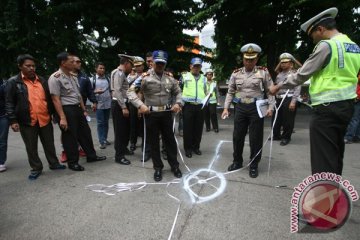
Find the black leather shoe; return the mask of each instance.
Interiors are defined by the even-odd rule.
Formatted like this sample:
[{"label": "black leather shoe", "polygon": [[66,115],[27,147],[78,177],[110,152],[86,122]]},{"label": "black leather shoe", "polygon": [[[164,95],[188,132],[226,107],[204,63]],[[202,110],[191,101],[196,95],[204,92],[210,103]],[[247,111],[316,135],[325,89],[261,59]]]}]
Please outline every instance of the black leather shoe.
[{"label": "black leather shoe", "polygon": [[228,167],[228,171],[234,171],[243,167],[242,164],[238,163],[233,163]]},{"label": "black leather shoe", "polygon": [[93,162],[106,160],[106,156],[97,156],[94,158],[87,158],[87,162]]},{"label": "black leather shoe", "polygon": [[111,145],[111,144],[107,139],[105,142],[106,145]]},{"label": "black leather shoe", "polygon": [[85,170],[84,167],[80,166],[82,165],[76,164],[68,164],[68,168],[74,171],[84,171]]},{"label": "black leather shoe", "polygon": [[186,151],[186,154],[185,154],[187,158],[192,158],[192,154],[191,151]]},{"label": "black leather shoe", "polygon": [[154,175],[154,180],[157,182],[162,180],[162,170],[155,170]]},{"label": "black leather shoe", "polygon": [[115,159],[115,162],[123,165],[130,165],[131,163],[129,160],[124,157],[120,159]]},{"label": "black leather shoe", "polygon": [[219,132],[219,129],[214,129],[214,132],[217,133]]},{"label": "black leather shoe", "polygon": [[290,141],[290,139],[282,139],[280,143],[281,146],[283,146],[287,145]]},{"label": "black leather shoe", "polygon": [[130,150],[127,148],[126,147],[125,155],[133,155],[134,153],[134,152]]},{"label": "black leather shoe", "polygon": [[258,169],[256,168],[250,168],[249,175],[251,178],[256,178],[258,175]]},{"label": "black leather shoe", "polygon": [[133,142],[130,146],[130,151],[135,151],[136,150],[136,146]]},{"label": "black leather shoe", "polygon": [[202,155],[202,152],[198,149],[192,151],[197,155]]},{"label": "black leather shoe", "polygon": [[66,169],[66,166],[65,165],[57,164],[55,165],[49,166],[49,169],[52,170],[61,170]]},{"label": "black leather shoe", "polygon": [[182,173],[178,167],[176,168],[175,168],[171,170],[174,174],[175,177],[177,178],[181,178],[182,177]]}]

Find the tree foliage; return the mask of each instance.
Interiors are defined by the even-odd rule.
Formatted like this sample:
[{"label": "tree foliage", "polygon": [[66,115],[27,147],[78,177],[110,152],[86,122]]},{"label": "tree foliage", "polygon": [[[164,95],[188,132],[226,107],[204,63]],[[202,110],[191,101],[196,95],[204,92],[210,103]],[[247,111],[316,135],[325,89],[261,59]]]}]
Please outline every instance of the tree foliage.
[{"label": "tree foliage", "polygon": [[212,14],[215,25],[215,35],[214,39],[217,45],[216,56],[214,63],[217,75],[221,79],[225,80],[230,74],[233,69],[241,64],[240,53],[241,46],[247,43],[252,42],[256,43],[262,47],[263,53],[260,60],[260,64],[266,65],[272,74],[278,60],[278,56],[283,52],[289,52],[296,56],[300,61],[304,62],[313,49],[313,45],[310,40],[304,33],[300,32],[300,25],[307,20],[324,10],[331,7],[336,7],[340,10],[337,19],[339,30],[347,34],[355,41],[359,43],[360,38],[359,31],[359,14],[360,0],[345,0],[341,1],[331,0],[281,0],[277,1],[267,0],[248,1],[226,0],[203,0],[202,11],[191,19],[195,21],[200,21]]},{"label": "tree foliage", "polygon": [[169,52],[169,66],[181,72],[180,67],[188,66],[189,59],[193,54],[182,52],[177,52],[177,47],[182,45],[192,47],[201,48],[193,44],[192,38],[183,34],[182,30],[195,28],[197,23],[192,23],[188,20],[199,11],[199,4],[191,0],[172,1],[158,0],[129,0],[125,1],[109,0],[35,0],[31,1],[23,0],[3,0],[0,9],[2,13],[0,17],[0,40],[1,68],[0,73],[2,78],[10,76],[18,71],[15,61],[17,55],[23,53],[32,54],[37,59],[38,73],[49,74],[57,69],[56,54],[65,50],[80,56],[84,60],[87,71],[92,72],[95,61],[104,61],[109,71],[118,65],[118,53],[125,53],[143,56],[149,51],[163,49]]}]

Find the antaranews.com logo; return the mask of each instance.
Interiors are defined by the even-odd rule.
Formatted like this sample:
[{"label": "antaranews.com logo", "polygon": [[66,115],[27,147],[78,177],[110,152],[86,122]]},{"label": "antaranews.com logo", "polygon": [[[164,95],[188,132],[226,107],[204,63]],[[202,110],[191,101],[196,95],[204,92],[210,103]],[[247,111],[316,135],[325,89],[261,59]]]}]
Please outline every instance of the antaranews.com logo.
[{"label": "antaranews.com logo", "polygon": [[298,186],[294,187],[294,191],[291,198],[290,223],[290,229],[291,233],[300,232],[328,232],[336,230],[343,226],[351,214],[352,202],[357,201],[359,197],[358,193],[348,180],[344,180],[341,176],[334,173],[324,172],[314,174],[304,179]]}]

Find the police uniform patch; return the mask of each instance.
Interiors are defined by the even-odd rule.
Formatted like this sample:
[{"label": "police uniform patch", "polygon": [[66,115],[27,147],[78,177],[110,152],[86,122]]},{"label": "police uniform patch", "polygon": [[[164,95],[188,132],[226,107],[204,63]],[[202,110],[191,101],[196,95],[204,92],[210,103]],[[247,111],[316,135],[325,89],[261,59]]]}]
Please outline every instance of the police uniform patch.
[{"label": "police uniform patch", "polygon": [[346,52],[355,53],[360,53],[360,48],[357,44],[345,43],[344,42],[344,47]]}]

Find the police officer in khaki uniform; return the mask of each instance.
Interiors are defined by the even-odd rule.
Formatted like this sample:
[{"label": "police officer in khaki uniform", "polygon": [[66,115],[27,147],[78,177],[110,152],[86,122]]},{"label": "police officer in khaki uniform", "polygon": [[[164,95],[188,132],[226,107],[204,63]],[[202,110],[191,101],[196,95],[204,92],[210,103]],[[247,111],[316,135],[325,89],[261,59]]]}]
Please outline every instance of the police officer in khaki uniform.
[{"label": "police officer in khaki uniform", "polygon": [[[136,145],[138,136],[142,128],[140,128],[141,124],[138,114],[137,108],[132,104],[129,104],[130,118],[130,148],[131,152],[136,150]],[[141,57],[138,56],[134,57],[134,67],[135,73],[128,76],[128,81],[130,87],[134,81],[143,74],[144,70],[144,66],[145,60]]]},{"label": "police officer in khaki uniform", "polygon": [[[297,100],[300,95],[301,89],[301,85],[289,89],[289,91],[285,98],[286,88],[281,90],[280,90],[275,97],[276,97],[276,104],[278,108],[283,98],[285,97],[282,105],[278,110],[277,108],[278,113],[276,121],[274,126],[273,133],[273,140],[281,140],[280,145],[284,146],[288,144],[291,140],[291,136],[294,128],[294,124],[296,112],[296,108]],[[279,72],[275,80],[275,84],[282,82],[286,79],[287,75],[291,73],[295,73],[294,66],[295,63],[298,62],[291,54],[287,53],[282,53],[279,58],[280,62],[276,70]],[[275,114],[273,114],[272,123],[274,120]],[[281,127],[283,131],[281,132]]]},{"label": "police officer in khaki uniform", "polygon": [[271,77],[266,68],[257,66],[258,56],[261,52],[261,48],[253,42],[245,45],[240,49],[243,54],[243,67],[234,71],[230,78],[228,86],[228,92],[225,101],[224,110],[222,114],[222,119],[226,118],[229,114],[228,110],[232,101],[236,101],[235,110],[233,140],[233,146],[234,150],[233,157],[233,163],[229,166],[228,170],[233,171],[242,167],[243,163],[243,157],[242,157],[245,138],[246,134],[249,128],[250,152],[250,159],[255,159],[251,162],[249,174],[251,178],[256,178],[258,175],[258,164],[261,158],[261,151],[263,140],[263,135],[264,119],[259,117],[256,106],[256,101],[267,97],[269,101],[269,106],[266,115],[271,116],[273,111],[274,103],[274,97],[268,95],[267,93],[272,81]]},{"label": "police officer in khaki uniform", "polygon": [[[173,123],[172,112],[178,113],[181,109],[181,91],[177,82],[172,76],[173,75],[164,71],[167,61],[168,56],[166,52],[159,50],[153,52],[153,58],[154,64],[152,69],[142,75],[142,78],[138,79],[129,89],[127,93],[132,104],[137,107],[140,113],[145,114],[147,135],[151,144],[151,157],[153,162],[153,166],[155,170],[154,177],[155,181],[162,181],[162,170],[164,166],[160,156],[159,132],[162,134],[167,152],[168,161],[170,165],[175,177],[180,178],[182,174],[179,168],[179,164],[177,160],[177,147],[173,130]],[[140,88],[140,90],[144,96],[145,102],[140,99],[136,93],[136,88]],[[169,104],[173,97],[175,97],[174,106]]]},{"label": "police officer in khaki uniform", "polygon": [[130,73],[133,67],[134,56],[131,56],[123,54],[119,54],[120,60],[120,65],[116,69],[112,71],[111,76],[111,80],[112,104],[111,109],[112,113],[114,130],[115,140],[114,146],[115,150],[115,162],[120,164],[127,165],[132,164],[129,160],[125,158],[126,153],[132,156],[133,152],[128,150],[127,146],[129,142],[130,131],[129,105],[126,93],[129,87],[129,84],[127,80],[127,77]]},{"label": "police officer in khaki uniform", "polygon": [[82,171],[85,169],[80,165],[78,163],[79,159],[78,142],[80,145],[85,152],[87,157],[87,162],[91,162],[105,160],[105,156],[100,157],[96,155],[92,139],[90,128],[86,120],[87,112],[82,99],[80,92],[78,80],[71,73],[74,69],[74,58],[66,52],[64,52],[57,55],[57,59],[59,63],[60,69],[51,75],[48,81],[49,85],[49,88],[56,111],[59,117],[59,123],[62,134],[62,140],[64,149],[68,159],[68,167],[75,171]]}]

